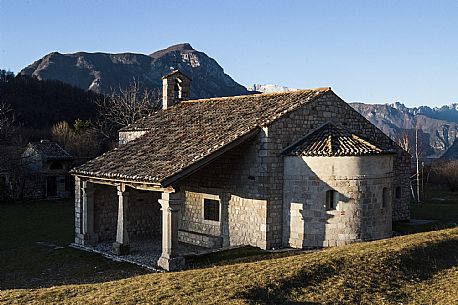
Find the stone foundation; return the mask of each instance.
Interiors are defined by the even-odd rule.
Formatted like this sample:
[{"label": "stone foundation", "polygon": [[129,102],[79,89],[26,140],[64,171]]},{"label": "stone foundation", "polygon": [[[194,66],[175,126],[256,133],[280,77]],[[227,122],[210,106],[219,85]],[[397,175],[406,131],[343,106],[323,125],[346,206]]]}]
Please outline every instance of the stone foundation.
[{"label": "stone foundation", "polygon": [[181,230],[179,230],[178,234],[178,238],[180,242],[182,242],[203,247],[213,249],[221,248],[222,246],[222,238],[218,236],[213,236],[205,234],[187,231]]}]

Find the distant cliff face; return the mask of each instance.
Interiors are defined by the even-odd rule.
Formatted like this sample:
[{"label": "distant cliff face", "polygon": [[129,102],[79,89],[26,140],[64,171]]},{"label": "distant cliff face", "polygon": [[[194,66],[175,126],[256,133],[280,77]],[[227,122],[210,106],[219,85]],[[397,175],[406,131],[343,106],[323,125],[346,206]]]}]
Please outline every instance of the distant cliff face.
[{"label": "distant cliff face", "polygon": [[125,88],[135,79],[140,81],[143,85],[151,89],[162,88],[161,77],[174,69],[179,69],[192,79],[191,86],[191,98],[199,98],[240,95],[249,93],[247,89],[233,80],[229,75],[225,74],[223,68],[213,59],[202,52],[194,50],[190,44],[185,43],[172,46],[166,49],[155,52],[149,55],[128,53],[117,54],[80,52],[71,54],[50,53],[22,70],[19,74],[33,76],[41,80],[57,80],[88,90],[100,93],[110,93],[112,89]]},{"label": "distant cliff face", "polygon": [[422,106],[417,108],[408,108],[402,104],[398,103],[381,105],[377,104],[351,103],[354,108],[371,122],[388,135],[394,139],[398,138],[402,134],[403,130],[410,130],[415,129],[415,121],[417,121],[419,127],[429,139],[429,144],[435,150],[436,155],[440,155],[452,146],[458,136],[458,113],[454,105],[437,108],[431,108],[426,106]]}]

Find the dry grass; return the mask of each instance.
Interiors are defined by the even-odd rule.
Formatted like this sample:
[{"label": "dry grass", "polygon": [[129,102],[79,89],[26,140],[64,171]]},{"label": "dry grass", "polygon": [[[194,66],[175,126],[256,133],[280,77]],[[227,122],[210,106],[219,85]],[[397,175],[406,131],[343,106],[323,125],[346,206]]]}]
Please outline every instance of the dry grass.
[{"label": "dry grass", "polygon": [[172,273],[143,275],[110,282],[92,284],[70,285],[38,289],[26,289],[8,290],[0,292],[0,303],[60,303],[71,304],[110,303],[191,304],[224,304],[228,303],[241,304],[458,304],[458,228],[408,235],[374,242],[357,244],[329,249],[323,251],[249,263],[244,263]]}]

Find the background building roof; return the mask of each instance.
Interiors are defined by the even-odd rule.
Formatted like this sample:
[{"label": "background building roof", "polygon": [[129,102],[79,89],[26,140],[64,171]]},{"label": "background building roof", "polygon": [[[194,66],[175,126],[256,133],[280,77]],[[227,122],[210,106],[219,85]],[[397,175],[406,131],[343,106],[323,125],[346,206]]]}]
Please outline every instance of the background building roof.
[{"label": "background building roof", "polygon": [[58,143],[46,140],[42,140],[39,142],[35,142],[29,143],[28,147],[32,148],[33,149],[48,160],[71,160],[72,156],[59,145]]}]

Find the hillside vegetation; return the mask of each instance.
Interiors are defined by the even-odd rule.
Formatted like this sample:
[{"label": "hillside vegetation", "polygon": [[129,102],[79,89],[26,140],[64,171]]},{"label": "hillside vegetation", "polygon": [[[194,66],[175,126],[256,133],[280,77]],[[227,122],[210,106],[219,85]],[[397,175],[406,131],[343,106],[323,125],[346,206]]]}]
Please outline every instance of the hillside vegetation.
[{"label": "hillside vegetation", "polygon": [[301,254],[280,258],[171,273],[142,275],[115,281],[95,284],[67,285],[49,288],[8,290],[0,292],[0,303],[60,303],[71,304],[94,303],[104,303],[203,304],[224,304],[228,303],[241,304],[458,304],[458,228],[415,234],[378,241],[344,246],[306,254]]},{"label": "hillside vegetation", "polygon": [[94,119],[97,115],[97,107],[94,101],[101,97],[93,92],[87,92],[79,88],[57,81],[41,81],[32,77],[18,76],[6,82],[0,82],[0,101],[11,105],[15,113],[16,119],[21,126],[26,128],[39,129],[51,128],[53,124],[62,121],[66,121],[72,123],[77,119],[87,120]]}]

